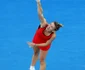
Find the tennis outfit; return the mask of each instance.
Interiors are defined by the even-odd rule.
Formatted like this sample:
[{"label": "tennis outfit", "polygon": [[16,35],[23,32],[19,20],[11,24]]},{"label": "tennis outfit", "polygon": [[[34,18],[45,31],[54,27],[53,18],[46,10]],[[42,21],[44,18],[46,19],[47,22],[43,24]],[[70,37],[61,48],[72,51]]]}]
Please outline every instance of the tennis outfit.
[{"label": "tennis outfit", "polygon": [[[42,28],[40,27],[38,28],[35,34],[32,42],[36,44],[46,43],[52,36],[53,35],[53,31],[49,36],[46,36],[44,33],[44,31],[48,25],[46,25],[46,26]],[[45,51],[49,50],[49,49],[51,45],[50,43],[49,45],[45,46],[38,46],[39,49]]]}]

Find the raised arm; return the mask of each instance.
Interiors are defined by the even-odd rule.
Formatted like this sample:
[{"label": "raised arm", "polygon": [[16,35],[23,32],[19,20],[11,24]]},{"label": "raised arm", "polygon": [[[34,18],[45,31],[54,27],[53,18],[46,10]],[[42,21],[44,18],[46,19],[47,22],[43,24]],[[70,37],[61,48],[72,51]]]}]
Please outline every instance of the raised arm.
[{"label": "raised arm", "polygon": [[41,6],[40,0],[36,0],[37,4],[38,15],[41,22],[41,26],[43,27],[47,24],[46,20],[43,15],[43,10]]}]

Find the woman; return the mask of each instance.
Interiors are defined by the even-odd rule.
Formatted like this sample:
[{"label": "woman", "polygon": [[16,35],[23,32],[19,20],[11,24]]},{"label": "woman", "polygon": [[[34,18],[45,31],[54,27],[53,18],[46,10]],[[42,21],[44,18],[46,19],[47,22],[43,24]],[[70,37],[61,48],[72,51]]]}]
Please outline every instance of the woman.
[{"label": "woman", "polygon": [[55,39],[56,35],[55,31],[59,30],[60,27],[62,27],[62,24],[60,24],[57,22],[53,22],[50,24],[47,23],[42,13],[42,8],[40,2],[40,0],[37,0],[38,13],[41,23],[37,30],[35,34],[32,42],[28,42],[28,46],[29,44],[32,48],[33,46],[34,52],[31,65],[30,68],[30,70],[35,70],[35,67],[34,67],[38,58],[39,53],[40,55],[40,70],[45,70],[46,66],[45,59],[48,51],[53,40]]}]

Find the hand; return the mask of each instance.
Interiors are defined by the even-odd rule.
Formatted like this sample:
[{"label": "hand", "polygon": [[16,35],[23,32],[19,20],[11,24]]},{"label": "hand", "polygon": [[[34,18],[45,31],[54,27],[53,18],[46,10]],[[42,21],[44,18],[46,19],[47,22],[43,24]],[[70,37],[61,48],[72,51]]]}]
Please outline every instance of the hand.
[{"label": "hand", "polygon": [[36,2],[40,2],[40,0],[36,0]]},{"label": "hand", "polygon": [[28,45],[32,47],[36,46],[35,45],[35,43],[31,42],[27,42]]}]

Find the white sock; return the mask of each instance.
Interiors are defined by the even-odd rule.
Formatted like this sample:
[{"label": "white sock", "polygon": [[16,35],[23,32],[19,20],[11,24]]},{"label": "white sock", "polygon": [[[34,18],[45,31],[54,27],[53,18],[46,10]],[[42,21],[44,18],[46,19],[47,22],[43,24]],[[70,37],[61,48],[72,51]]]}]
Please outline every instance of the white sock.
[{"label": "white sock", "polygon": [[30,70],[35,70],[35,66],[30,66]]}]

